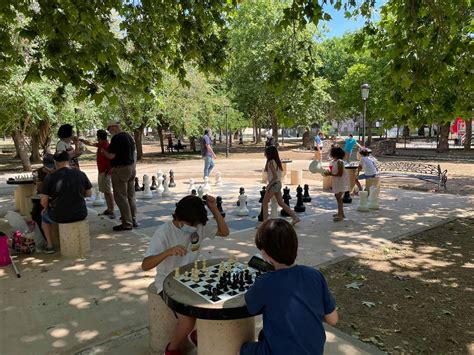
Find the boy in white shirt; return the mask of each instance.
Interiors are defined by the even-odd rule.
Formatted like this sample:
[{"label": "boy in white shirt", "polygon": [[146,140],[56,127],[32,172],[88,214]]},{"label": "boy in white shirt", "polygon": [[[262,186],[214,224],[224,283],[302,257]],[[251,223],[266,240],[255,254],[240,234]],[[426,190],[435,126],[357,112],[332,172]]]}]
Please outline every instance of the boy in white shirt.
[{"label": "boy in white shirt", "polygon": [[375,159],[370,157],[369,156],[369,151],[364,148],[359,151],[361,158],[358,168],[358,172],[363,171],[365,172],[357,176],[355,180],[355,184],[357,185],[359,191],[361,191],[362,187],[359,181],[360,180],[376,177],[377,173],[377,168],[375,164]]},{"label": "boy in white shirt", "polygon": [[[207,238],[213,239],[216,235],[224,237],[229,236],[229,229],[224,219],[217,208],[215,197],[207,195],[207,206],[212,213],[217,224],[208,224],[207,211],[200,197],[189,195],[179,201],[173,214],[173,220],[164,224],[157,229],[152,238],[142,261],[142,269],[146,271],[156,267],[155,285],[158,293],[162,292],[164,278],[177,267],[183,266],[193,262],[199,258],[200,243]],[[197,347],[197,336],[194,330],[195,318],[177,314],[178,322],[173,335],[165,350],[165,355],[181,355],[181,346],[187,335]]]}]

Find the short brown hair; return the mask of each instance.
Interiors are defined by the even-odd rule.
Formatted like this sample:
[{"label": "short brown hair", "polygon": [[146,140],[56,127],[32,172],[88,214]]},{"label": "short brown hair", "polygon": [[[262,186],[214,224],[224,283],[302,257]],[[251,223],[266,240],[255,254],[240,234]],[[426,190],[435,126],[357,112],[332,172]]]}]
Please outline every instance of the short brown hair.
[{"label": "short brown hair", "polygon": [[193,226],[196,226],[200,224],[205,225],[208,220],[207,211],[203,203],[202,199],[193,195],[189,195],[184,197],[176,204],[176,208],[173,214],[173,219],[178,219],[182,221],[186,222]]},{"label": "short brown hair", "polygon": [[269,219],[263,223],[257,231],[255,238],[256,245],[259,250],[263,250],[273,259],[277,262],[289,266],[293,264],[297,256],[298,244],[298,240],[297,235],[293,227],[286,220],[280,219]]}]

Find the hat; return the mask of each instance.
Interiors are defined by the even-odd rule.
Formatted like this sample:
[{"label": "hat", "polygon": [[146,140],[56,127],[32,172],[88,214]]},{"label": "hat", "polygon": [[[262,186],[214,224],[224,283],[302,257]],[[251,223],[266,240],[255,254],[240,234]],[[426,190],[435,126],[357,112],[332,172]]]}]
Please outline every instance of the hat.
[{"label": "hat", "polygon": [[115,120],[110,120],[112,121],[109,121],[107,125],[107,129],[108,129],[112,126],[116,126],[120,125],[120,122]]},{"label": "hat", "polygon": [[58,162],[62,162],[69,161],[70,159],[69,155],[67,151],[59,151],[54,154],[54,161]]},{"label": "hat", "polygon": [[45,153],[42,160],[44,166],[48,168],[49,169],[54,169],[55,167],[54,158],[52,154],[50,153]]}]

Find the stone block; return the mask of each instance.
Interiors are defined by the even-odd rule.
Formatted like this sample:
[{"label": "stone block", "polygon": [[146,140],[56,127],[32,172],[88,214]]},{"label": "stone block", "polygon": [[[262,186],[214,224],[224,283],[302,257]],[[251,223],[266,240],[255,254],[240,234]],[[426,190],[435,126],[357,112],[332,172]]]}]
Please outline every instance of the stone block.
[{"label": "stone block", "polygon": [[89,225],[87,220],[82,220],[82,221],[70,223],[63,224],[59,224],[59,228],[60,248],[62,256],[67,257],[75,257],[82,258],[86,256],[90,250],[90,244]]}]

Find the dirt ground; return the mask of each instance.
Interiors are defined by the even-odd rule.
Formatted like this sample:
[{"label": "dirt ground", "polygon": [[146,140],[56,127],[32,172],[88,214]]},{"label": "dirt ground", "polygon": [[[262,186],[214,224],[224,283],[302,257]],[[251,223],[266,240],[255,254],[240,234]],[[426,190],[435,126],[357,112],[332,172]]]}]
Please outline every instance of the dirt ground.
[{"label": "dirt ground", "polygon": [[455,220],[396,242],[389,243],[381,249],[322,268],[323,272],[336,299],[340,319],[337,328],[365,342],[373,344],[390,354],[474,354],[474,262],[474,217]]}]

